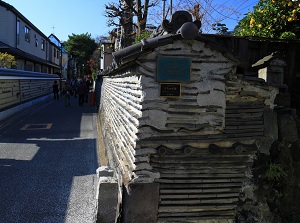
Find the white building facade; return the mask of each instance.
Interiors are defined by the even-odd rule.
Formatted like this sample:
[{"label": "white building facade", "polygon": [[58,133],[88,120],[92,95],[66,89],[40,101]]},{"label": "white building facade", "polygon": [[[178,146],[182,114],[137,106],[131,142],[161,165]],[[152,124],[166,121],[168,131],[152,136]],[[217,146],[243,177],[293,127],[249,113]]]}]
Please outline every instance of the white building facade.
[{"label": "white building facade", "polygon": [[0,0],[0,52],[4,53],[6,52],[14,56],[17,62],[17,66],[11,68],[30,71],[47,73],[60,74],[61,72],[61,50],[59,45],[55,44],[33,24],[15,8],[11,5]]}]

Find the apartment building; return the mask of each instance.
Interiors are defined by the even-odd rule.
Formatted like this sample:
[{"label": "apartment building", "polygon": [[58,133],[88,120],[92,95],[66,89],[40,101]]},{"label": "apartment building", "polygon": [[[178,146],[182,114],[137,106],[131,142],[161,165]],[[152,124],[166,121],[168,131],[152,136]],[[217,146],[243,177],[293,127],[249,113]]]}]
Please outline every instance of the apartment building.
[{"label": "apartment building", "polygon": [[61,44],[54,43],[13,6],[3,1],[0,1],[0,52],[12,54],[16,59],[17,63],[16,67],[11,67],[20,70],[22,70],[55,74],[61,74]]}]

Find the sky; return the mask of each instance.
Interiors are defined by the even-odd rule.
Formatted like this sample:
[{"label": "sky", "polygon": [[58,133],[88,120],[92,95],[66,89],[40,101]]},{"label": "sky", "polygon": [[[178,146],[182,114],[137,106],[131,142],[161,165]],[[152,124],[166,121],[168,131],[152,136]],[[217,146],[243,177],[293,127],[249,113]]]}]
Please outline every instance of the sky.
[{"label": "sky", "polygon": [[[68,40],[68,36],[74,34],[83,34],[87,33],[92,35],[90,36],[95,39],[100,36],[108,36],[108,33],[113,27],[107,27],[107,18],[103,15],[105,10],[103,6],[109,2],[116,2],[116,0],[53,0],[49,1],[33,0],[2,0],[15,8],[41,31],[47,36],[53,34],[62,41]],[[223,4],[229,7],[235,7],[240,14],[228,16],[232,19],[227,19],[221,22],[226,24],[230,31],[233,29],[237,23],[250,8],[251,11],[253,7],[259,0],[215,0],[219,4]],[[224,12],[221,11],[211,16],[221,16]],[[206,2],[209,0],[203,0]]]}]

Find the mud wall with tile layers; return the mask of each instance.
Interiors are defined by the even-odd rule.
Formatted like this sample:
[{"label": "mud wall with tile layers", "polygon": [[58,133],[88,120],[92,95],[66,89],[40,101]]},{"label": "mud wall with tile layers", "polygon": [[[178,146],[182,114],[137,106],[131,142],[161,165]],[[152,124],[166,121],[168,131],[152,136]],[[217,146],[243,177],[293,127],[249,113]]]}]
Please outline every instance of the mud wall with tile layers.
[{"label": "mud wall with tile layers", "polygon": [[[156,48],[151,52],[140,56],[133,61],[131,65],[114,71],[112,75],[103,76],[103,81],[100,114],[106,151],[110,165],[116,169],[120,180],[130,191],[130,186],[136,184],[154,184],[159,186],[158,222],[167,222],[182,221],[188,217],[191,222],[210,219],[234,221],[239,194],[244,183],[251,178],[251,167],[258,148],[256,142],[264,137],[264,109],[273,109],[275,96],[279,92],[275,87],[267,86],[263,80],[255,78],[246,78],[236,74],[236,61],[202,42],[196,40],[188,41],[177,40],[172,43]],[[160,57],[175,58],[191,58],[190,81],[180,82],[181,94],[176,97],[165,97],[160,94],[160,83],[157,78],[158,67],[157,62]]]}]

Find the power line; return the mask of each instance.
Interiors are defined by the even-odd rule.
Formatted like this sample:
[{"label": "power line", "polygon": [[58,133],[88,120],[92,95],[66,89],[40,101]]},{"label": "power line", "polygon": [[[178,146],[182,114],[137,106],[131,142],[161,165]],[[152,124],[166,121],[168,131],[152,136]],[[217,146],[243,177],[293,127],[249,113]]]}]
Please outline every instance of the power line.
[{"label": "power line", "polygon": [[[239,21],[239,19],[233,18],[230,17],[234,14],[234,12],[229,15],[230,16],[224,15],[224,14],[220,12],[211,5],[210,6],[215,12],[228,19],[235,20],[235,21]],[[250,6],[257,4],[258,3],[251,3],[251,4],[239,10],[243,10],[249,7]],[[209,5],[208,1],[206,0],[204,0],[207,5]],[[238,9],[242,4],[236,9],[237,11]]]},{"label": "power line", "polygon": [[[244,2],[239,2],[238,6],[234,9],[230,11],[233,11],[227,15],[221,12],[219,8],[229,2],[229,4],[231,3],[232,5],[232,2],[228,1],[225,1],[224,4],[217,7],[213,6],[208,0],[203,0],[205,4],[205,6],[203,6],[204,4],[199,3],[200,8],[203,10],[201,14],[207,16],[202,17],[203,23],[208,23],[206,24],[214,23],[218,23],[223,20],[228,19],[236,21],[240,21],[240,19],[238,19],[238,16],[234,17],[232,17],[232,15],[237,14],[238,11],[242,11],[247,8],[256,4],[258,3],[253,3],[253,2],[245,6],[247,0],[244,0]],[[223,18],[216,19],[216,18],[213,14],[210,9],[214,10],[214,14],[218,14],[222,16]],[[187,3],[191,5],[195,5],[194,4],[199,1],[187,0],[186,1]],[[210,20],[206,18],[209,17],[213,21],[208,21]]]}]

